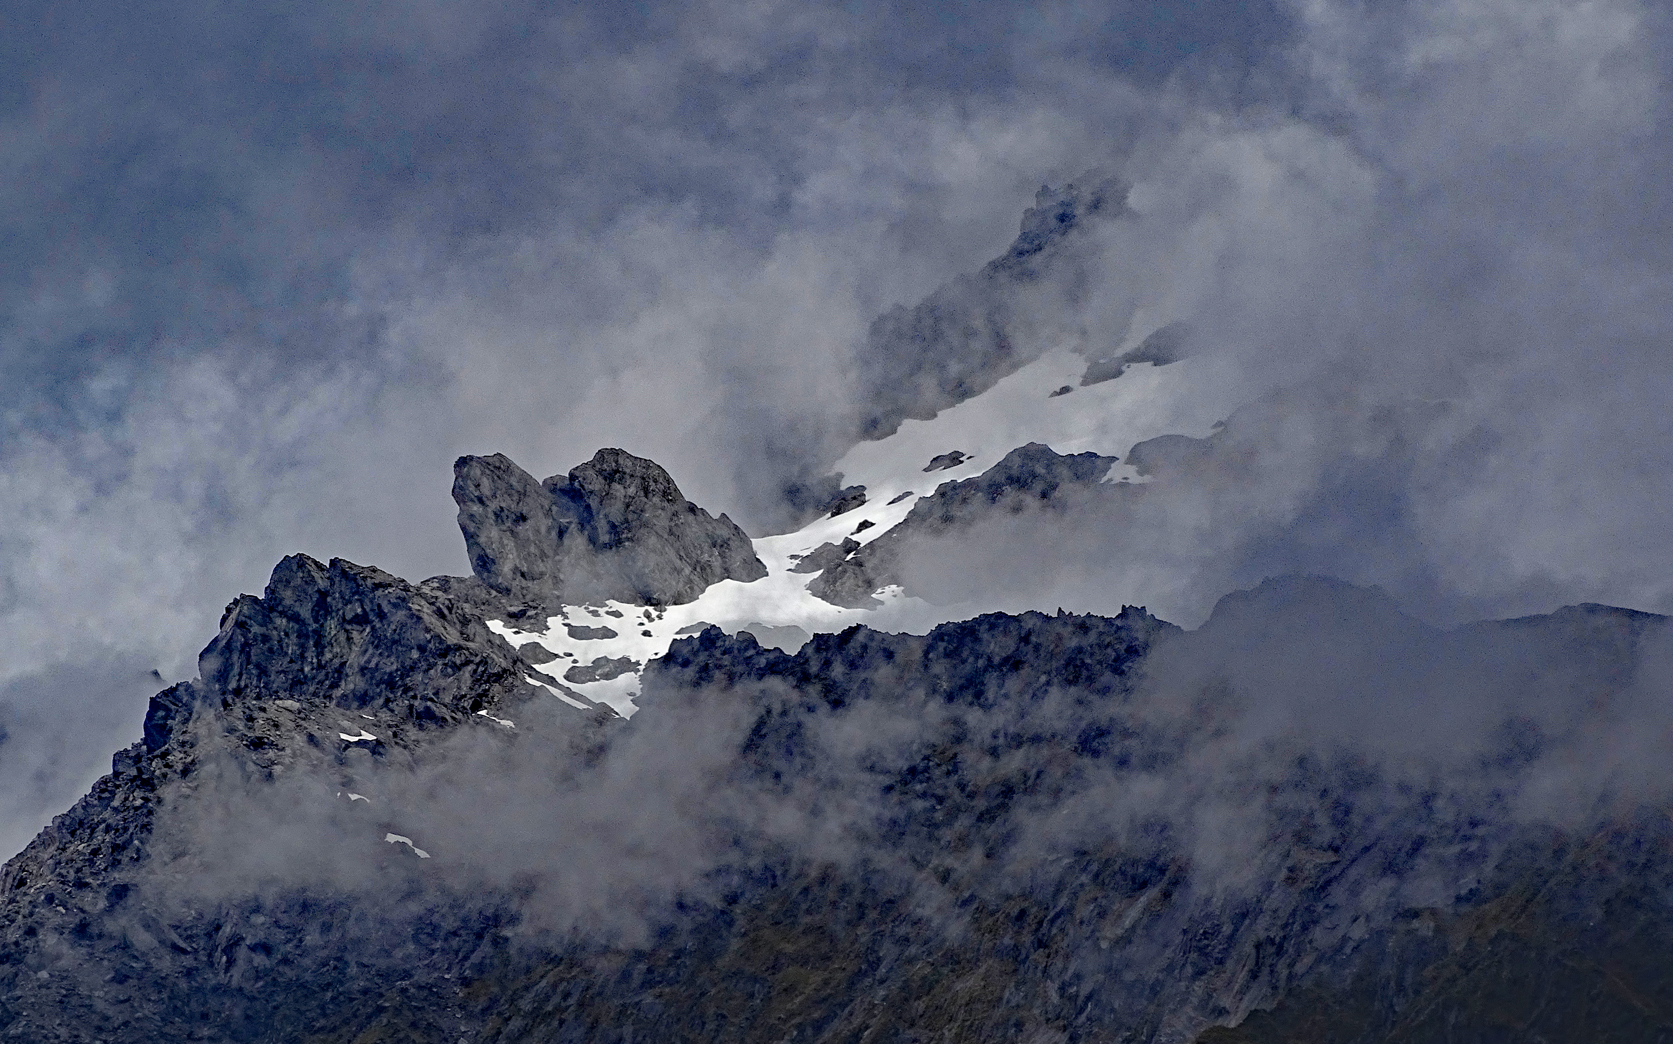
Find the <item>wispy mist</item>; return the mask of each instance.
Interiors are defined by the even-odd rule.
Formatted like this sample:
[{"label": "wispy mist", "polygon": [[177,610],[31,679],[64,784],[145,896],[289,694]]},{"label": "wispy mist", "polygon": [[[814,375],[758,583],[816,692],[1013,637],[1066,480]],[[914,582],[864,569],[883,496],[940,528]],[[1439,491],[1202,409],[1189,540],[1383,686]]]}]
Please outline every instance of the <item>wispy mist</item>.
[{"label": "wispy mist", "polygon": [[[1667,609],[1668,209],[1665,18],[1648,6],[1435,2],[1386,6],[1037,6],[1027,13],[763,4],[671,8],[385,5],[374,14],[326,6],[17,6],[0,65],[0,368],[0,617],[9,679],[55,669],[95,646],[182,678],[226,601],[293,550],[373,562],[407,576],[466,571],[446,492],[454,455],[505,451],[537,474],[559,473],[608,444],[658,459],[696,502],[758,526],[778,518],[781,481],[835,455],[854,415],[851,359],[873,317],[981,266],[1005,246],[1037,187],[1105,169],[1132,182],[1134,218],[1108,226],[1084,311],[1065,320],[1089,350],[1173,318],[1190,318],[1205,350],[1236,357],[1252,400],[1231,422],[1213,472],[1154,486],[1143,530],[1088,529],[1069,544],[1094,554],[1102,570],[992,593],[991,604],[1147,605],[1192,623],[1227,590],[1296,569],[1381,585],[1420,617],[1454,620],[1592,600]],[[97,767],[109,753],[103,737],[60,757]]]},{"label": "wispy mist", "polygon": [[1181,990],[1179,1004],[1200,982],[1152,982],[1183,933],[1270,924],[1306,932],[1318,954],[1343,954],[1402,914],[1461,911],[1543,852],[1665,804],[1673,723],[1666,619],[1592,606],[1528,620],[1436,629],[1403,613],[1384,595],[1331,581],[1295,579],[1227,596],[1200,629],[1185,632],[1129,612],[1119,622],[1033,615],[950,625],[927,638],[856,632],[814,639],[795,660],[713,632],[688,642],[648,678],[643,710],[629,722],[592,722],[546,696],[495,708],[518,722],[457,729],[420,750],[296,757],[275,780],[254,777],[244,759],[209,757],[160,810],[152,851],[157,871],[133,879],[155,915],[217,923],[221,904],[261,910],[297,895],[360,897],[373,921],[418,918],[449,925],[490,911],[537,948],[651,945],[668,926],[805,874],[828,872],[905,905],[919,931],[956,938],[971,929],[971,912],[1075,890],[1118,870],[1140,882],[1120,931],[1074,959],[1100,968],[1106,998]]}]

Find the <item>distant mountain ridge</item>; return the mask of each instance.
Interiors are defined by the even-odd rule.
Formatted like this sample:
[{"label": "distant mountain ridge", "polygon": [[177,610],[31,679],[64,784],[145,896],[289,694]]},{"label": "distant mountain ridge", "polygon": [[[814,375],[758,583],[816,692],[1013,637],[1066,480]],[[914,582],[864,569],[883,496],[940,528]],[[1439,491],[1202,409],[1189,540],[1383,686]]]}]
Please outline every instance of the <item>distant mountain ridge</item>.
[{"label": "distant mountain ridge", "polygon": [[[1468,994],[1366,989],[1351,974],[1421,976],[1458,958],[1412,926],[1468,935],[1548,873],[1573,885],[1540,899],[1544,919],[1602,918],[1608,930],[1566,935],[1561,957],[1610,968],[1620,993],[1576,1008],[1649,1040],[1673,1025],[1632,999],[1661,972],[1633,955],[1673,932],[1667,864],[1647,855],[1673,846],[1665,814],[1598,820],[1584,856],[1506,803],[1521,785],[1591,742],[1566,730],[1576,707],[1616,700],[1670,634],[1667,619],[1597,606],[1441,634],[1405,618],[1382,596],[1328,581],[1282,581],[1228,599],[1201,632],[1184,632],[1135,608],[1114,617],[991,614],[915,637],[856,628],[815,637],[792,656],[709,627],[647,666],[634,720],[557,695],[488,621],[505,607],[479,581],[439,578],[415,586],[367,567],[289,557],[261,596],[236,599],[201,659],[201,676],[154,698],[142,742],[116,756],[112,773],[8,865],[0,882],[0,1032],[29,1041],[322,1041],[779,1040],[790,1026],[803,1038],[1186,1041],[1223,1022],[1251,1041],[1346,990],[1364,1027],[1439,1020],[1483,1041],[1502,1023]],[[1417,773],[1324,732],[1267,749],[1243,741],[1244,686],[1334,661],[1345,640],[1431,648],[1437,665],[1503,662],[1460,751]],[[1246,825],[1206,848],[1199,816],[1226,801],[1249,802]],[[1467,966],[1489,969],[1547,951],[1500,939]],[[681,845],[675,866],[654,871],[639,862],[654,845]],[[1517,697],[1515,667],[1551,676],[1544,691]],[[1218,660],[1246,647],[1266,650],[1271,668]],[[1382,713],[1348,691],[1351,714]],[[598,928],[562,927],[590,908]],[[1218,845],[1249,860],[1216,865]]]},{"label": "distant mountain ridge", "polygon": [[[166,1041],[461,1044],[636,1041],[1425,1044],[1673,1041],[1673,783],[1673,627],[1667,617],[1598,605],[1442,630],[1406,614],[1387,594],[1324,577],[1277,576],[1223,596],[1195,631],[1129,605],[1112,615],[990,611],[993,578],[1085,567],[1107,544],[1050,546],[1084,519],[1119,530],[1156,494],[1236,465],[1225,402],[1190,384],[1202,363],[1189,325],[1173,322],[1091,358],[1052,340],[1043,282],[1074,289],[1099,228],[1128,214],[1121,182],[1094,178],[1039,195],[1005,256],[873,325],[860,365],[861,432],[799,529],[757,538],[691,502],[657,463],[615,447],[542,482],[501,454],[458,458],[452,489],[473,575],[409,582],[371,566],[288,556],[261,593],[232,600],[190,679],[151,698],[140,743],[0,872],[0,1040],[118,1044]],[[1151,410],[1152,398],[1184,388],[1189,408]]]}]

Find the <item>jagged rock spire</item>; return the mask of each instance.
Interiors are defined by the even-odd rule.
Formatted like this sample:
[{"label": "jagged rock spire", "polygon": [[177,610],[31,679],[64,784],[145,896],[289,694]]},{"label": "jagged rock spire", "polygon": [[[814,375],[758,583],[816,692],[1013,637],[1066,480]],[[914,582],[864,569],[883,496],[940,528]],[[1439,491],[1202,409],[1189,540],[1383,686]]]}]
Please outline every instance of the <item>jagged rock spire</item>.
[{"label": "jagged rock spire", "polygon": [[453,491],[473,573],[500,594],[535,602],[573,604],[611,600],[646,605],[691,602],[711,584],[728,578],[748,582],[767,575],[746,534],[724,514],[716,518],[685,499],[669,474],[653,461],[608,447],[566,475],[539,481],[503,455],[460,457],[456,463]]}]

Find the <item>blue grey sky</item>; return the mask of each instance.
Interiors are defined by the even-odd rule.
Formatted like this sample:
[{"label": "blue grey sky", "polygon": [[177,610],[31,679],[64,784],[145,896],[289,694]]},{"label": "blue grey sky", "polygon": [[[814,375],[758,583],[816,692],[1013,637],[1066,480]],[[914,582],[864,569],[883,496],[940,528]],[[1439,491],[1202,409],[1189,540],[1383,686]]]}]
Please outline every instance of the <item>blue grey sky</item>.
[{"label": "blue grey sky", "polygon": [[[1650,3],[1481,0],[982,4],[918,3],[57,3],[11,0],[0,14],[0,591],[1,781],[34,762],[14,752],[56,742],[54,781],[16,806],[20,824],[55,810],[137,726],[153,670],[186,677],[224,604],[293,550],[372,563],[412,578],[466,569],[447,488],[455,455],[501,451],[545,476],[615,444],[660,460],[704,507],[765,525],[780,478],[825,453],[850,410],[849,362],[872,317],[979,266],[1006,246],[1037,189],[1100,168],[1140,185],[1143,217],[1110,235],[1101,286],[1077,322],[1094,332],[1138,292],[1176,295],[1217,345],[1286,390],[1245,417],[1251,469],[1170,508],[1169,540],[1148,545],[1189,612],[1272,571],[1321,570],[1466,614],[1511,614],[1587,599],[1670,610],[1669,290],[1668,16]],[[53,707],[102,707],[73,730]],[[1444,420],[1411,407],[1445,402]]]}]

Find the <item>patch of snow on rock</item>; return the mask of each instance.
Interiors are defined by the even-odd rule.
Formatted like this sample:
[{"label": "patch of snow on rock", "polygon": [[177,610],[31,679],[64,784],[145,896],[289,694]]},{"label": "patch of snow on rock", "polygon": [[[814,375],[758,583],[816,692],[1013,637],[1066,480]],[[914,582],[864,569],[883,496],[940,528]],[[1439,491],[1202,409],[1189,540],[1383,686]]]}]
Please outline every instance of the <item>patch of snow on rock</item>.
[{"label": "patch of snow on rock", "polygon": [[422,859],[432,858],[429,853],[417,847],[408,837],[392,833],[386,833],[385,842],[392,843],[404,844],[417,856]]},{"label": "patch of snow on rock", "polygon": [[[487,625],[517,648],[534,642],[557,657],[532,668],[545,678],[527,677],[571,705],[586,709],[566,691],[630,717],[639,691],[638,670],[599,680],[562,683],[563,674],[575,665],[625,657],[642,664],[663,656],[673,640],[711,622],[731,635],[746,630],[783,649],[796,634],[834,633],[859,622],[883,630],[923,633],[948,619],[948,610],[906,595],[898,586],[879,591],[880,608],[844,609],[812,596],[806,589],[813,575],[790,572],[799,559],[825,544],[869,543],[901,522],[929,484],[963,480],[981,474],[1018,446],[1040,441],[1059,454],[1087,452],[1123,457],[1132,445],[1167,433],[1204,437],[1250,392],[1225,376],[1212,356],[1193,357],[1162,367],[1143,362],[1128,366],[1120,378],[1076,390],[1073,395],[1048,398],[1050,391],[1078,380],[1087,363],[1082,355],[1060,348],[1002,380],[985,393],[950,408],[928,421],[906,420],[891,437],[854,446],[836,465],[845,486],[865,486],[865,502],[836,516],[825,516],[794,532],[753,540],[753,549],[769,573],[756,581],[721,580],[690,603],[647,608],[620,602],[565,607],[539,631],[523,631],[496,619]],[[1118,462],[1104,481],[1143,481],[1132,469]]]}]

